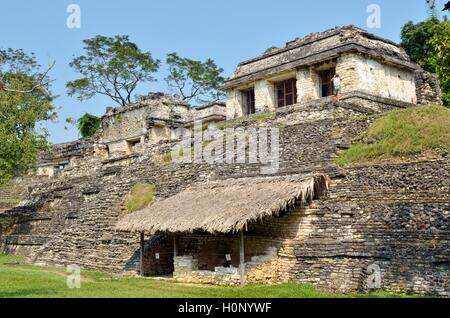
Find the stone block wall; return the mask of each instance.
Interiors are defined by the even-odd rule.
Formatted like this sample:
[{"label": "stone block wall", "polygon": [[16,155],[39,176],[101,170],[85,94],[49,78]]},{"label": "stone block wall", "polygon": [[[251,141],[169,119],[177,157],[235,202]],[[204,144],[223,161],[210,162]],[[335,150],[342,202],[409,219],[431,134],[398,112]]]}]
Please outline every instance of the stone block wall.
[{"label": "stone block wall", "polygon": [[411,70],[403,70],[393,66],[359,55],[354,55],[348,57],[355,68],[358,79],[356,89],[373,95],[400,101],[416,104],[417,102],[415,82],[415,73]]},{"label": "stone block wall", "polygon": [[246,237],[258,236],[271,239],[273,245],[279,244],[277,261],[273,260],[268,266],[275,275],[277,281],[293,281],[313,284],[324,289],[343,293],[368,290],[372,287],[369,283],[369,267],[374,265],[380,269],[381,289],[396,292],[429,293],[450,296],[450,245],[447,239],[450,233],[450,188],[448,183],[450,162],[446,160],[436,161],[361,167],[347,170],[345,176],[334,179],[328,197],[315,203],[306,210],[295,210],[280,218],[266,221],[251,228]]},{"label": "stone block wall", "polygon": [[442,105],[442,93],[439,80],[436,74],[431,74],[425,71],[421,70],[416,72],[415,76],[416,86],[416,93],[418,101],[417,100],[418,104],[435,104]]},{"label": "stone block wall", "polygon": [[[449,291],[448,239],[449,187],[449,161],[445,160],[343,169],[333,164],[339,147],[348,143],[366,129],[377,115],[368,117],[367,108],[376,113],[384,108],[374,100],[371,106],[343,104],[337,107],[325,102],[285,109],[272,120],[239,122],[244,127],[275,126],[280,128],[280,175],[315,173],[325,173],[334,179],[328,196],[306,210],[295,211],[280,218],[265,220],[262,225],[255,224],[246,234],[247,281],[262,282],[294,281],[314,284],[323,289],[346,292],[367,290],[368,265],[375,264],[381,268],[382,288],[394,291],[411,291],[423,293],[445,293]],[[169,197],[185,189],[192,184],[210,180],[261,175],[260,164],[177,164],[164,162],[161,157],[174,145],[170,142],[147,146],[143,154],[122,160],[103,161],[93,156],[88,156],[56,178],[34,184],[25,205],[5,212],[0,218],[9,217],[12,221],[0,229],[0,247],[2,251],[28,256],[30,261],[40,264],[60,265],[77,264],[84,268],[117,272],[129,271],[136,273],[139,269],[139,235],[116,232],[115,223],[125,213],[124,200],[134,183],[142,182],[155,184],[158,198]],[[216,267],[223,267],[226,252],[231,253],[231,266],[238,267],[238,237],[211,237],[188,235],[180,238],[180,252],[198,259],[198,271],[214,271]],[[148,237],[146,243],[146,255],[144,261],[147,275],[165,275],[173,271],[173,246],[170,236],[159,239]],[[227,251],[217,249],[226,242],[230,245]]]}]

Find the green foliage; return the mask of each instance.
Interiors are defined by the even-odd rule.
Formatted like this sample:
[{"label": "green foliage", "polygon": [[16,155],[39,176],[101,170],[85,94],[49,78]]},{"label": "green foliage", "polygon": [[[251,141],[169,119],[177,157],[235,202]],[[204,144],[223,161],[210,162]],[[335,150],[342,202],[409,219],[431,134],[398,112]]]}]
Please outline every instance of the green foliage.
[{"label": "green foliage", "polygon": [[30,92],[24,93],[12,92],[0,89],[0,185],[15,177],[26,174],[35,167],[38,155],[41,151],[46,149],[48,132],[43,127],[39,127],[39,123],[56,118],[53,103],[54,98],[48,91],[48,87],[36,86],[37,81],[43,76],[39,72],[40,67],[32,54],[28,55],[21,50],[0,50],[0,72],[5,83],[9,89]]},{"label": "green foliage", "polygon": [[349,297],[368,298],[392,298],[415,297],[402,294],[395,294],[383,292],[346,296],[322,292],[310,285],[292,283],[273,285],[250,285],[243,288],[223,287],[206,285],[202,286],[194,285],[188,285],[171,281],[166,281],[123,276],[106,273],[83,270],[81,274],[81,289],[67,289],[66,278],[67,274],[65,268],[55,267],[48,267],[20,264],[12,265],[18,262],[23,262],[23,258],[12,256],[0,256],[0,297],[26,297],[41,298],[45,297],[70,298],[113,298],[117,297],[126,298],[345,298]]},{"label": "green foliage", "polygon": [[11,217],[5,217],[0,215],[0,226],[5,224],[9,224],[15,221],[15,218]]},{"label": "green foliage", "polygon": [[194,99],[202,103],[221,100],[224,96],[224,94],[221,88],[225,80],[225,78],[221,76],[223,69],[218,67],[212,59],[208,59],[204,62],[194,60],[178,56],[177,53],[171,53],[167,55],[166,63],[169,65],[169,74],[165,79],[170,89],[174,91],[181,96],[182,99],[188,102]]},{"label": "green foliage", "polygon": [[171,152],[167,152],[165,153],[164,153],[162,157],[162,161],[165,163],[168,163],[172,161],[172,154]]},{"label": "green foliage", "polygon": [[407,157],[418,155],[423,156],[431,155],[435,156],[436,154],[446,156],[450,151],[450,110],[442,106],[419,106],[414,108],[390,112],[372,124],[368,131],[361,136],[361,142],[352,146],[338,157],[337,162],[340,165],[346,165],[373,162],[378,162],[384,160],[403,160]]},{"label": "green foliage", "polygon": [[272,46],[270,47],[264,51],[264,54],[269,53],[279,48],[275,47],[277,46]]},{"label": "green foliage", "polygon": [[446,21],[442,22],[443,27],[441,31],[434,36],[431,40],[431,44],[435,47],[437,53],[431,61],[435,68],[436,72],[440,78],[441,86],[443,90],[443,98],[444,104],[450,107],[450,21]]},{"label": "green foliage", "polygon": [[156,187],[152,184],[138,183],[133,186],[127,198],[125,205],[129,213],[143,209],[149,205],[153,200],[155,196],[155,191]]},{"label": "green foliage", "polygon": [[441,21],[435,17],[431,17],[430,19],[416,24],[410,21],[404,25],[401,32],[402,46],[411,58],[420,65],[427,71],[438,74],[440,80],[443,93],[443,100],[446,105],[450,107],[450,80],[449,63],[450,49],[449,45],[450,21],[447,20]]},{"label": "green foliage", "polygon": [[69,82],[66,84],[69,96],[77,96],[79,100],[83,100],[91,98],[97,94],[104,95],[109,97],[120,105],[125,105],[131,103],[132,94],[140,83],[154,81],[152,74],[158,70],[160,62],[153,59],[150,52],[142,52],[135,43],[131,42],[128,36],[117,36],[113,37],[97,36],[95,38],[84,40],[85,48],[85,55],[74,58],[69,65],[83,77]]},{"label": "green foliage", "polygon": [[83,138],[89,138],[93,136],[100,127],[101,123],[101,118],[87,113],[82,116],[82,117],[78,119],[76,124]]},{"label": "green foliage", "polygon": [[431,60],[436,54],[435,46],[431,43],[431,39],[440,32],[441,21],[435,17],[433,17],[425,21],[415,24],[411,21],[407,22],[402,28],[401,33],[401,45],[412,59],[414,61],[423,67],[426,71],[435,72],[435,67]]}]

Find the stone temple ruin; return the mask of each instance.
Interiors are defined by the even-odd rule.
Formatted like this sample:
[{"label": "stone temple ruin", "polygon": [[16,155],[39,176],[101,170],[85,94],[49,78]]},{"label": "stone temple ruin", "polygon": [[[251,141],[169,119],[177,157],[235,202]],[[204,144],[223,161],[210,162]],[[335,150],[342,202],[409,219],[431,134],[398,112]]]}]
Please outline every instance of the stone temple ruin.
[{"label": "stone temple ruin", "polygon": [[[354,26],[337,28],[290,42],[286,46],[240,64],[225,86],[227,93],[226,105],[219,103],[193,108],[174,97],[151,93],[135,104],[108,109],[102,120],[101,128],[93,138],[54,146],[41,157],[37,176],[28,182],[22,202],[0,214],[0,247],[3,252],[24,255],[31,263],[55,265],[78,264],[84,268],[149,276],[166,276],[180,281],[219,284],[298,282],[314,284],[321,289],[346,293],[381,288],[385,290],[429,294],[450,295],[450,248],[447,241],[450,231],[450,161],[444,157],[400,163],[390,163],[343,168],[335,164],[336,153],[346,148],[381,114],[387,111],[442,102],[437,77],[421,70],[398,45]],[[179,141],[176,128],[191,128],[196,120],[202,120],[203,127],[255,129],[270,127],[279,129],[279,170],[272,175],[261,174],[261,163],[224,162],[210,163],[203,162],[181,163],[163,160]],[[124,205],[132,187],[139,183],[155,185],[156,199],[145,209],[130,214]],[[338,72],[343,82],[343,99],[337,103],[331,101],[331,77]]]}]

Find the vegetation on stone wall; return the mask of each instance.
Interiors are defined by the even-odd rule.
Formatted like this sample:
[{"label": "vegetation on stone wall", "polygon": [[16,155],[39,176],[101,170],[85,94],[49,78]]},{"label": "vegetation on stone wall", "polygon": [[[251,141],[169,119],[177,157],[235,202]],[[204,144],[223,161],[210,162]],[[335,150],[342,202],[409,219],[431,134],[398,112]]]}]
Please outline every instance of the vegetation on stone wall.
[{"label": "vegetation on stone wall", "polygon": [[274,46],[272,46],[268,48],[264,51],[264,55],[265,54],[269,53],[278,49],[278,47]]},{"label": "vegetation on stone wall", "polygon": [[404,25],[401,32],[401,45],[411,58],[411,59],[423,67],[426,71],[437,74],[441,83],[444,104],[450,107],[450,21],[446,20],[442,21],[433,16],[427,20],[416,24],[411,21]]},{"label": "vegetation on stone wall", "polygon": [[77,120],[76,125],[79,130],[82,137],[85,138],[89,138],[93,136],[100,127],[101,123],[101,118],[94,115],[92,115],[87,113]]},{"label": "vegetation on stone wall", "polygon": [[369,130],[360,137],[360,141],[352,146],[338,157],[337,162],[340,165],[347,165],[372,162],[377,162],[385,160],[390,161],[401,161],[409,157],[416,156],[425,157],[448,156],[450,149],[450,110],[442,106],[433,106],[423,106],[390,112],[385,115],[376,121],[370,126]]},{"label": "vegetation on stone wall", "polygon": [[53,103],[54,97],[50,94],[48,84],[43,86],[41,82],[49,83],[47,76],[40,71],[40,67],[33,54],[27,54],[20,50],[7,49],[9,50],[0,50],[0,68],[3,84],[7,86],[8,90],[0,89],[0,185],[15,177],[27,174],[35,167],[38,155],[42,151],[48,146],[47,140],[48,134],[45,128],[39,125],[43,121],[56,119]]},{"label": "vegetation on stone wall", "polygon": [[126,200],[125,206],[126,206],[128,212],[134,212],[142,209],[146,207],[154,200],[156,187],[152,184],[140,183],[136,183],[132,188]]}]

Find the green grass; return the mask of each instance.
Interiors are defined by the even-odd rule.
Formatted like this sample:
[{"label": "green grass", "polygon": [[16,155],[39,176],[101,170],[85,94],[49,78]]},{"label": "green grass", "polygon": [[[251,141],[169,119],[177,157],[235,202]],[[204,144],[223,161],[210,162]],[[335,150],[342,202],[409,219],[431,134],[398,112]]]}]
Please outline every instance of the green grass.
[{"label": "green grass", "polygon": [[[14,256],[0,256],[0,298],[8,297],[53,298],[112,298],[116,297],[151,298],[336,298],[345,296],[317,291],[313,286],[296,284],[264,285],[251,285],[244,288],[222,287],[203,285],[192,285],[182,284],[170,281],[161,281],[152,279],[135,277],[125,277],[104,273],[81,270],[81,289],[68,289],[66,283],[66,268],[46,267],[22,264],[22,258]],[[365,295],[355,295],[346,297],[396,298],[409,296],[379,292]]]},{"label": "green grass", "polygon": [[20,199],[12,198],[0,198],[0,203],[7,203],[16,204],[20,203]]},{"label": "green grass", "polygon": [[230,120],[228,120],[218,124],[218,127],[223,129],[224,128],[233,128],[241,125],[248,122],[259,122],[259,123],[263,122],[267,120],[273,120],[277,117],[275,112],[270,112],[268,113],[259,113],[241,117]]},{"label": "green grass", "polygon": [[133,186],[127,198],[125,205],[129,213],[130,212],[134,212],[142,209],[148,206],[148,204],[152,202],[155,196],[155,186],[152,184],[138,183]]},{"label": "green grass", "polygon": [[[168,163],[172,161],[173,158],[174,160],[174,156],[175,154],[175,158],[181,158],[181,157],[194,154],[195,150],[195,147],[193,146],[189,148],[180,148],[178,151],[178,153],[172,151],[164,153],[162,156],[162,160],[164,163]],[[204,148],[211,143],[211,141],[207,141],[202,143],[202,149]]]},{"label": "green grass", "polygon": [[15,218],[7,216],[8,217],[4,216],[0,216],[0,225],[5,224],[11,223],[16,220]]},{"label": "green grass", "polygon": [[359,143],[353,145],[347,150],[340,154],[336,161],[338,165],[344,166],[356,164],[373,163],[384,161],[401,161],[415,156],[426,157],[447,156],[450,151],[450,109],[440,106],[431,105],[433,106],[421,106],[390,112],[374,122],[369,128],[367,132],[361,136]]}]

